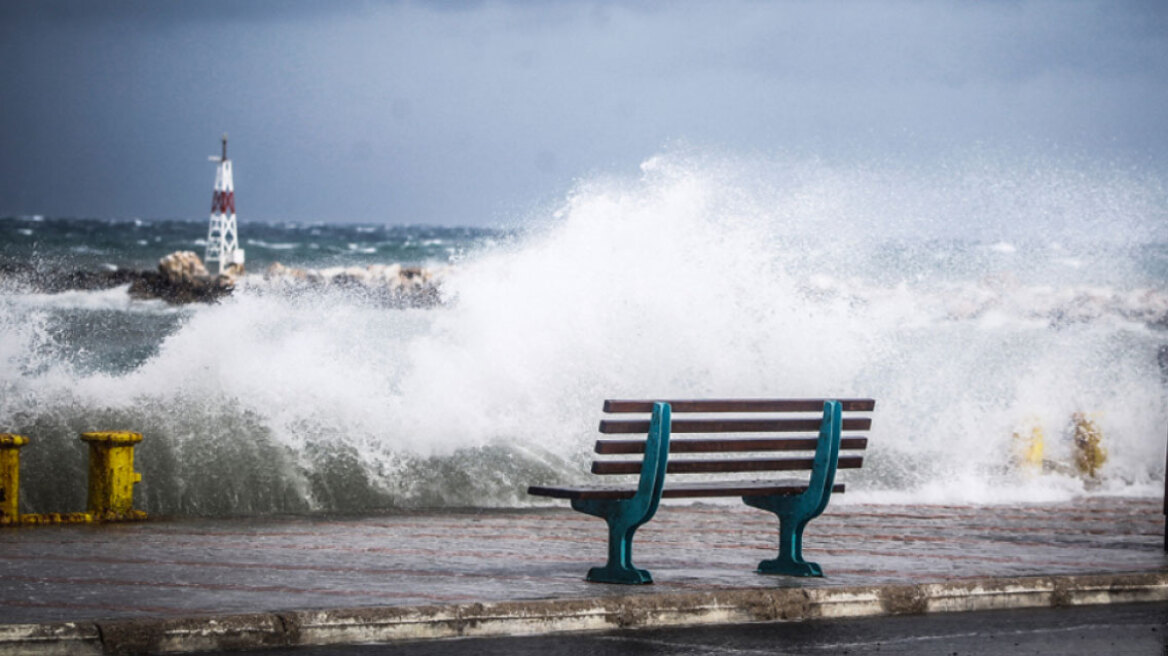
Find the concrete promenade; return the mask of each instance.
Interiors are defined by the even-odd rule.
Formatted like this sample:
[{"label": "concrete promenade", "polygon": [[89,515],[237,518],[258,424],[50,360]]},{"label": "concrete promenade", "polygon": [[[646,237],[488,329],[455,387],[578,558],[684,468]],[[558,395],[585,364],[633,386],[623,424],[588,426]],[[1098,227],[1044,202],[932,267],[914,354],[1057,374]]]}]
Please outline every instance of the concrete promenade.
[{"label": "concrete promenade", "polygon": [[664,507],[637,535],[633,562],[654,572],[655,585],[631,587],[590,584],[581,579],[589,566],[604,562],[604,522],[563,508],[412,513],[356,517],[177,520],[124,524],[0,529],[0,653],[136,653],[311,644],[335,644],[474,635],[513,634],[715,622],[759,621],[1137,601],[1168,602],[1168,560],[1163,551],[1164,519],[1161,499],[1112,499],[1053,504],[993,506],[913,506],[834,504],[805,533],[805,556],[823,565],[825,579],[768,578],[752,572],[759,559],[772,557],[778,537],[774,517],[739,504]]}]

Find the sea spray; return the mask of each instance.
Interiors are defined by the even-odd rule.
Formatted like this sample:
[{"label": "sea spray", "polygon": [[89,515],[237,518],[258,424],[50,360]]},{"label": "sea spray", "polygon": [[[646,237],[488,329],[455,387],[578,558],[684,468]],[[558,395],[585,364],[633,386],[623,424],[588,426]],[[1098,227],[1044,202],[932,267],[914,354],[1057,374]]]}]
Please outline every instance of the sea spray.
[{"label": "sea spray", "polygon": [[[601,400],[607,397],[873,396],[878,400],[867,466],[849,475],[849,499],[922,502],[1050,500],[1081,494],[1149,494],[1161,488],[1167,406],[1156,351],[1164,343],[1168,306],[1164,192],[1154,180],[1101,168],[967,162],[934,172],[893,166],[835,166],[817,161],[720,159],[672,153],[651,158],[630,178],[591,179],[513,238],[473,248],[443,275],[441,307],[389,309],[340,290],[308,294],[247,287],[218,305],[176,310],[135,304],[127,311],[12,293],[3,297],[0,423],[35,440],[25,451],[25,511],[69,510],[83,503],[84,458],[78,432],[113,428],[140,431],[141,507],[158,515],[368,510],[393,507],[522,504],[527,483],[584,480]],[[1067,432],[1074,412],[1089,413],[1103,434],[1110,458],[1090,485],[1058,467],[1074,460]],[[1047,473],[1022,471],[1011,465],[1012,433],[1036,421],[1046,437]],[[322,235],[291,226],[269,243],[299,243]],[[110,350],[108,359],[80,354],[115,342],[138,349]],[[343,250],[366,232],[339,232]]]}]

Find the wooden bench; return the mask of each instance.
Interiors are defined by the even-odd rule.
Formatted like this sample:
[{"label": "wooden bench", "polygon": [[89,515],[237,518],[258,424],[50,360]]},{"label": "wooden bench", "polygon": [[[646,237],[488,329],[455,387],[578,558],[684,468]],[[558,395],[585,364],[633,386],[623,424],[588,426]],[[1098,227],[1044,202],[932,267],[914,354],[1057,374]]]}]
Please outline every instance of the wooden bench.
[{"label": "wooden bench", "polygon": [[[844,485],[835,481],[836,468],[858,468],[863,464],[861,455],[840,455],[840,451],[866,450],[867,438],[851,433],[870,430],[871,417],[850,414],[874,410],[874,399],[753,399],[749,400],[604,401],[605,413],[650,413],[649,418],[601,420],[600,432],[607,435],[646,435],[642,438],[597,440],[594,450],[600,456],[618,455],[618,459],[596,459],[591,466],[594,475],[639,474],[637,481],[619,485],[530,486],[528,494],[569,499],[574,510],[603,518],[608,524],[608,561],[605,566],[590,568],[587,581],[630,584],[652,583],[650,572],[632,565],[631,543],[635,530],[653,517],[662,498],[720,497],[739,496],[748,505],[775,513],[780,521],[778,558],[761,561],[758,573],[822,577],[820,565],[802,559],[802,532],[809,521],[823,513],[833,492],[844,492]],[[810,471],[807,479],[741,479],[743,473]],[[705,474],[705,479],[678,482],[674,474]],[[706,434],[701,438],[670,439],[674,434]],[[775,457],[775,452],[812,452],[812,454]],[[698,418],[672,419],[674,414],[706,415]],[[627,458],[641,453],[641,459]]]}]

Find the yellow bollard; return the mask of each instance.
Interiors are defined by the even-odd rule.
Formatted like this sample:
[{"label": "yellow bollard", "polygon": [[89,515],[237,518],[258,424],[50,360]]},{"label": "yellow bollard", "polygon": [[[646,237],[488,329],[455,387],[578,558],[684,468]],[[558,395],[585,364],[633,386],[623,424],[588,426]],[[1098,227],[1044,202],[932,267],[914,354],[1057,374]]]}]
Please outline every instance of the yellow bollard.
[{"label": "yellow bollard", "polygon": [[9,434],[0,434],[0,524],[17,523],[19,516],[19,450],[29,442],[27,438],[19,435]]},{"label": "yellow bollard", "polygon": [[1072,416],[1072,434],[1075,466],[1079,473],[1093,479],[1097,474],[1097,470],[1107,461],[1107,451],[1102,445],[1102,433],[1098,426],[1082,412],[1075,412]]},{"label": "yellow bollard", "polygon": [[133,485],[141,481],[141,474],[133,470],[133,446],[142,440],[142,434],[130,432],[90,432],[81,434],[80,439],[88,443],[90,448],[88,502],[88,511],[99,520],[126,519],[131,518],[139,519],[146,517],[144,512],[133,510]]},{"label": "yellow bollard", "polygon": [[1012,461],[1014,465],[1031,472],[1041,472],[1043,467],[1044,445],[1044,432],[1036,417],[1027,420],[1023,427],[1013,432],[1013,448]]}]

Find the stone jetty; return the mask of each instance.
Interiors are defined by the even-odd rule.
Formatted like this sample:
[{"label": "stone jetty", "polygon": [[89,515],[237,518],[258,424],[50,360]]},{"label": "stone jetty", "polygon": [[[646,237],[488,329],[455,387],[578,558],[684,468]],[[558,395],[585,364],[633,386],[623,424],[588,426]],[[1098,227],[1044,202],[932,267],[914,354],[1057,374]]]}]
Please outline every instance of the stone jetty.
[{"label": "stone jetty", "polygon": [[392,307],[432,307],[441,303],[440,287],[441,271],[418,266],[405,266],[398,264],[309,269],[288,267],[279,263],[272,264],[262,275],[245,276],[241,267],[229,267],[225,273],[212,275],[197,254],[191,251],[177,251],[160,259],[157,270],[112,269],[95,271],[47,269],[28,264],[0,264],[0,286],[44,293],[58,293],[68,291],[96,291],[128,285],[129,296],[141,300],[161,300],[173,305],[216,302],[244,285],[260,292],[295,293],[337,291],[359,295],[374,302]]}]

